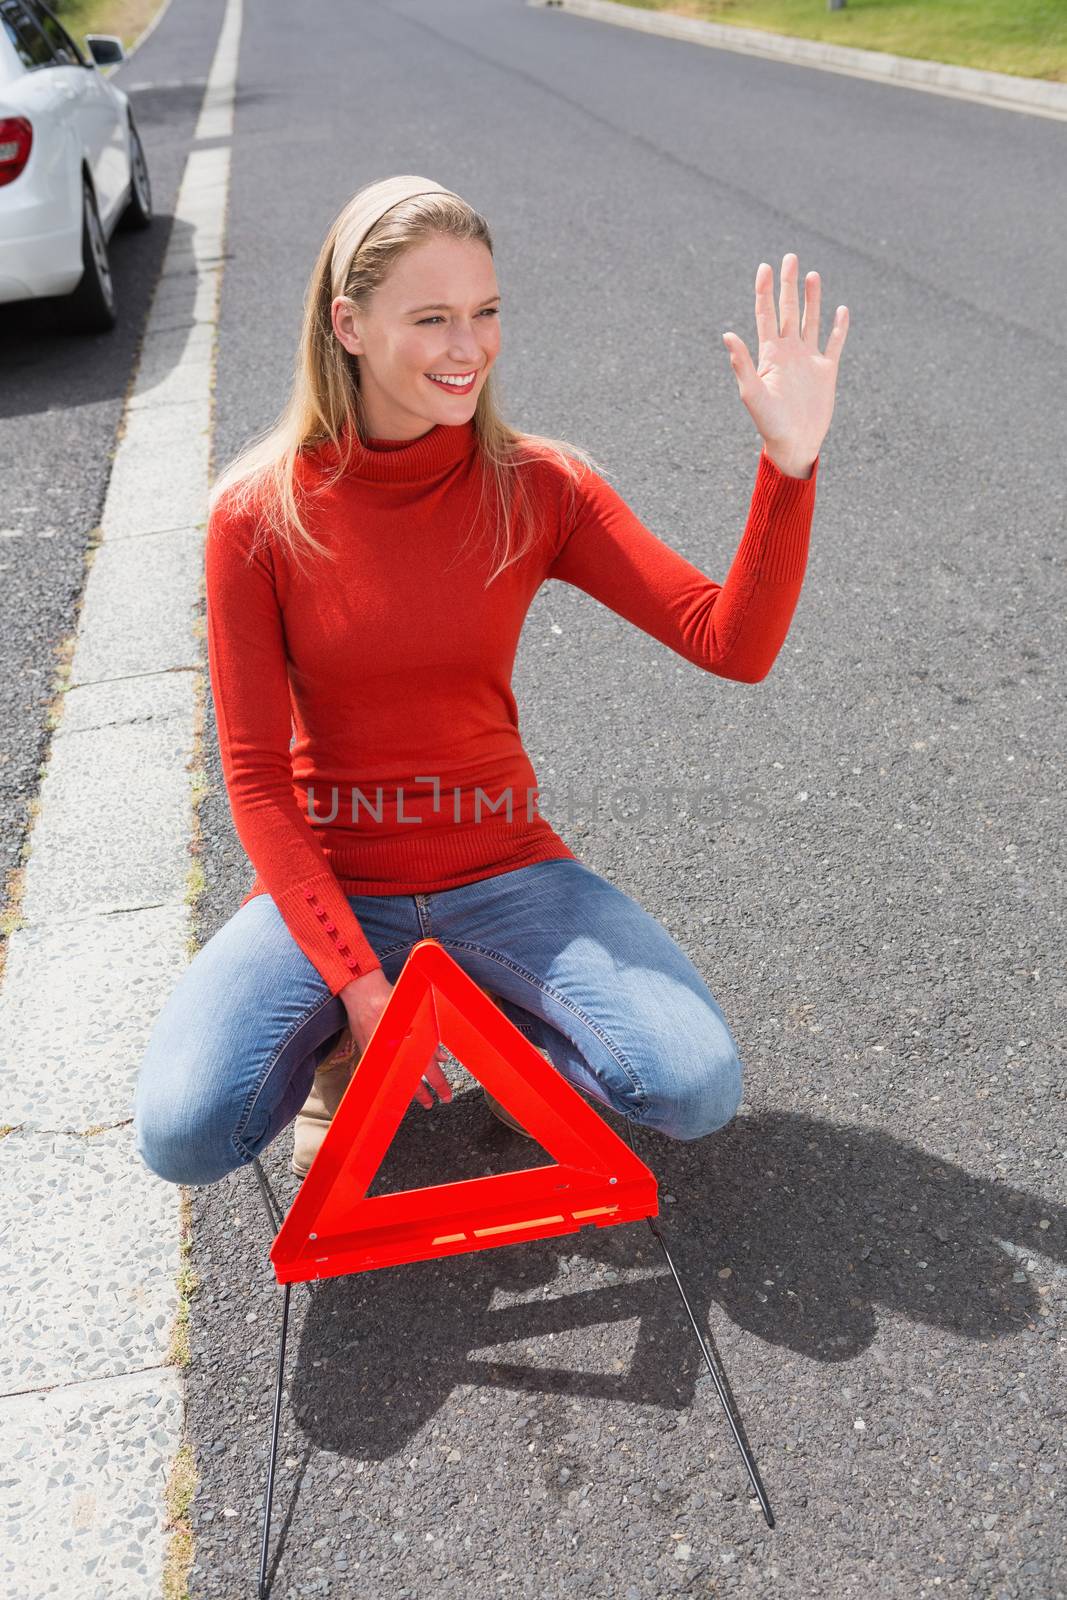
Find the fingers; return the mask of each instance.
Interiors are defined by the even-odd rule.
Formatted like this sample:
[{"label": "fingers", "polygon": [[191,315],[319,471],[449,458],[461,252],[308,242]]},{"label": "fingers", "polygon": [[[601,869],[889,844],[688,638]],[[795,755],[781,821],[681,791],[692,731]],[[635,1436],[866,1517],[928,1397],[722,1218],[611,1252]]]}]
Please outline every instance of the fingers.
[{"label": "fingers", "polygon": [[445,1051],[443,1046],[439,1046],[430,1062],[417,1088],[416,1097],[424,1107],[429,1108],[434,1104],[434,1090],[438,1099],[444,1103],[450,1102],[452,1095],[451,1086],[442,1069]]},{"label": "fingers", "polygon": [[801,333],[803,340],[818,349],[821,299],[821,280],[817,271],[809,271],[805,279],[805,300],[803,321]]},{"label": "fingers", "polygon": [[751,357],[745,344],[734,332],[723,333],[723,340],[729,352],[731,366],[742,394],[747,383],[755,372]]},{"label": "fingers", "polygon": [[337,1047],[334,1058],[335,1062],[349,1061],[361,1053],[350,1027],[346,1027],[343,1031]]},{"label": "fingers", "polygon": [[849,312],[847,306],[839,306],[836,312],[833,326],[827,342],[825,354],[836,362],[839,358],[847,336],[849,321]]},{"label": "fingers", "polygon": [[[805,276],[803,321],[800,323],[799,289],[799,266],[797,254],[789,251],[782,258],[779,316],[774,315],[774,275],[769,263],[762,262],[757,270],[755,285],[755,317],[760,346],[766,341],[798,335],[817,351],[819,347],[821,304],[821,277],[816,270],[809,271]],[[847,336],[849,315],[847,306],[838,306],[825,354],[837,359]],[[741,341],[733,334],[724,337],[731,354],[731,363],[740,382],[746,376],[750,361]]]},{"label": "fingers", "polygon": [[764,262],[758,266],[755,282],[755,319],[760,346],[778,337],[777,319],[775,314],[773,293],[774,283],[773,270],[768,263]]},{"label": "fingers", "polygon": [[780,337],[785,338],[798,335],[800,330],[798,295],[798,279],[799,267],[797,254],[790,252],[783,257],[781,270],[780,309]]},{"label": "fingers", "polygon": [[445,1103],[452,1099],[452,1088],[443,1070],[443,1050],[435,1058],[429,1067],[426,1075],[436,1091],[438,1098]]}]

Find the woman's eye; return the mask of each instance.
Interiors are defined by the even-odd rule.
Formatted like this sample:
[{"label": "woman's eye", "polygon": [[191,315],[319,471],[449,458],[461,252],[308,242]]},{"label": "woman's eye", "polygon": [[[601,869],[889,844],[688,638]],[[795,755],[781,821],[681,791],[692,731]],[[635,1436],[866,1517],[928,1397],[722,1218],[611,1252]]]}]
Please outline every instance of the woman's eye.
[{"label": "woman's eye", "polygon": [[[487,308],[478,314],[481,315],[499,315],[498,308]],[[440,316],[432,316],[418,320],[420,325],[436,320],[441,320]]]}]

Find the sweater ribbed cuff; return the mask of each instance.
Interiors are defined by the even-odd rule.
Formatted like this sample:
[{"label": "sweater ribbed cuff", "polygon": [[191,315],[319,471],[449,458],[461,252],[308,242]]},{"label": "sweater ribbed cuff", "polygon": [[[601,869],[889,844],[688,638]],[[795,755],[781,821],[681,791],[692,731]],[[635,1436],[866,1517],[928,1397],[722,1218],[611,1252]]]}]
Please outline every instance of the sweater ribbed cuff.
[{"label": "sweater ribbed cuff", "polygon": [[761,450],[746,529],[735,556],[735,563],[763,582],[778,583],[796,582],[803,577],[807,560],[819,462],[816,457],[809,479],[791,477],[780,470],[765,451]]},{"label": "sweater ribbed cuff", "polygon": [[298,945],[318,971],[332,994],[337,994],[347,983],[382,965],[367,939],[334,874],[327,870],[290,888],[277,901],[278,910]]}]

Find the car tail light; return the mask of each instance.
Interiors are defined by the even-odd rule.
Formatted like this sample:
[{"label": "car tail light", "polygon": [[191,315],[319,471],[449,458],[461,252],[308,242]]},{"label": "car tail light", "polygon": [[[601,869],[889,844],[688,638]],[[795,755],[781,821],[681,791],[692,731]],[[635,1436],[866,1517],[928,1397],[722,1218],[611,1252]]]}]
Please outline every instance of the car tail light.
[{"label": "car tail light", "polygon": [[0,117],[0,186],[10,183],[20,175],[28,161],[32,145],[33,133],[31,123],[25,117]]}]

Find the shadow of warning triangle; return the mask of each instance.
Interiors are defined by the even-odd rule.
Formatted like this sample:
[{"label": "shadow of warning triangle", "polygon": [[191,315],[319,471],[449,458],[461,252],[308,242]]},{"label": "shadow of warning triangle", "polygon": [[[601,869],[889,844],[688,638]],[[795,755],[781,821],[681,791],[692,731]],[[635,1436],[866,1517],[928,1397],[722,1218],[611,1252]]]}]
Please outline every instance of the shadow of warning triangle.
[{"label": "shadow of warning triangle", "polygon": [[[271,1246],[270,1258],[279,1284],[307,1281],[574,1232],[587,1225],[609,1226],[659,1214],[655,1175],[437,942],[429,937],[414,944],[312,1164]],[[552,1164],[374,1196],[367,1192],[438,1045],[444,1045],[555,1159]]]}]

